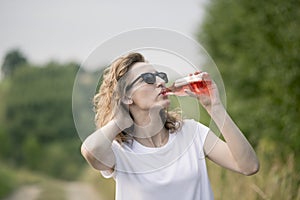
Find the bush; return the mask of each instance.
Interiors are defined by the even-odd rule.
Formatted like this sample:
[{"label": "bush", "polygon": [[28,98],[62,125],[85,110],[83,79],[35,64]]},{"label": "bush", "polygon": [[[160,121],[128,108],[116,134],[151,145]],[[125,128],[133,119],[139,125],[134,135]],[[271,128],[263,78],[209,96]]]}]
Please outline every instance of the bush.
[{"label": "bush", "polygon": [[14,189],[17,185],[16,177],[15,177],[14,173],[5,166],[0,164],[0,199],[4,197],[14,190]]},{"label": "bush", "polygon": [[80,174],[83,164],[83,158],[81,157],[79,148],[80,146],[78,142],[70,143],[67,144],[62,142],[58,142],[47,145],[44,149],[43,152],[43,157],[40,163],[38,170],[42,171],[52,176],[57,178],[69,180],[73,180],[77,178]]},{"label": "bush", "polygon": [[74,123],[72,113],[72,92],[74,79],[78,68],[76,64],[61,65],[53,62],[41,67],[30,66],[16,70],[10,79],[9,88],[5,94],[5,101],[1,102],[2,112],[0,112],[0,119],[3,118],[5,130],[0,131],[0,138],[4,143],[0,148],[1,152],[0,157],[11,163],[16,167],[23,167],[44,172],[59,178],[74,179],[84,162],[80,155],[79,147],[80,143]]}]

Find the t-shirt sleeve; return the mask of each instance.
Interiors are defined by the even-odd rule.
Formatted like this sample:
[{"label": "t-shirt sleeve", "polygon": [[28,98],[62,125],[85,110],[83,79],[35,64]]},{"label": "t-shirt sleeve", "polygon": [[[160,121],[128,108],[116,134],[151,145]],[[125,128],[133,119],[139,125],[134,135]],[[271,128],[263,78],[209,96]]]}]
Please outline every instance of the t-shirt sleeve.
[{"label": "t-shirt sleeve", "polygon": [[209,132],[210,128],[201,123],[195,121],[197,127],[197,131],[198,137],[200,141],[201,146],[204,147],[204,144],[207,136]]},{"label": "t-shirt sleeve", "polygon": [[200,159],[204,158],[205,157],[204,146],[206,138],[209,132],[210,128],[201,123],[196,121],[192,119],[187,121],[189,122],[188,123],[194,138],[194,140],[196,147],[198,150],[198,155]]},{"label": "t-shirt sleeve", "polygon": [[108,179],[109,178],[115,178],[115,170],[111,171],[112,170],[102,170],[104,171],[100,171],[100,172],[103,177]]},{"label": "t-shirt sleeve", "polygon": [[194,134],[195,139],[200,148],[203,149],[205,141],[210,129],[206,126],[203,124],[192,119],[189,119],[184,121],[184,122],[187,126],[187,128],[186,130],[192,134]]}]

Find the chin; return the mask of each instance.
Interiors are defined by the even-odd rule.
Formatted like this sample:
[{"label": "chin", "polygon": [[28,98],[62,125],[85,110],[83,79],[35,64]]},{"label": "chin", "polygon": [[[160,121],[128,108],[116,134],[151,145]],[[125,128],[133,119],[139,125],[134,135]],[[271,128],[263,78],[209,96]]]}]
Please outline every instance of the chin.
[{"label": "chin", "polygon": [[168,99],[164,100],[163,106],[164,108],[168,108],[170,105],[170,101],[171,100]]}]

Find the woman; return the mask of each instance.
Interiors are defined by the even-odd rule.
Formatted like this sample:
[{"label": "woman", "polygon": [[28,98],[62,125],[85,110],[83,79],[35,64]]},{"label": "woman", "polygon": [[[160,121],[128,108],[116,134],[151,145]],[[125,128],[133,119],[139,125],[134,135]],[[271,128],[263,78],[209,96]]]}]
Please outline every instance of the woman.
[{"label": "woman", "polygon": [[[113,177],[116,182],[116,200],[163,200],[170,199],[175,200],[214,199],[209,181],[204,156],[221,166],[245,175],[255,174],[259,168],[259,162],[253,149],[246,139],[227,113],[220,100],[217,88],[213,82],[209,86],[208,93],[197,95],[190,91],[186,91],[189,95],[198,99],[220,129],[225,141],[218,138],[209,128],[193,120],[182,120],[175,114],[167,111],[170,101],[164,91],[165,85],[168,81],[166,73],[156,71],[153,66],[146,62],[143,56],[138,53],[131,53],[115,60],[105,72],[102,84],[94,99],[96,115],[95,119],[98,129],[85,140],[82,146],[82,154],[92,167],[100,171],[105,178]],[[205,74],[206,81],[211,81],[209,76]]]}]

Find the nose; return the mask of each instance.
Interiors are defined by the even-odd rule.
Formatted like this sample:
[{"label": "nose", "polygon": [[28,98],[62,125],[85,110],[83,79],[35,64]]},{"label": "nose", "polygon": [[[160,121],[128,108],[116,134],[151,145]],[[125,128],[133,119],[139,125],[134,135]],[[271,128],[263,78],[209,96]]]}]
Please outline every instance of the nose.
[{"label": "nose", "polygon": [[159,87],[165,87],[166,82],[161,78],[157,76],[156,79],[156,86]]}]

